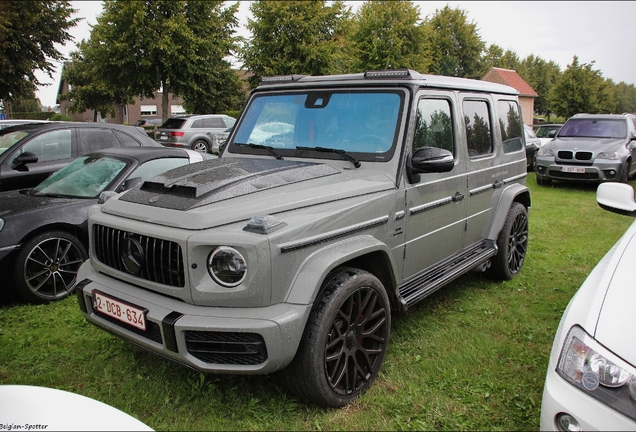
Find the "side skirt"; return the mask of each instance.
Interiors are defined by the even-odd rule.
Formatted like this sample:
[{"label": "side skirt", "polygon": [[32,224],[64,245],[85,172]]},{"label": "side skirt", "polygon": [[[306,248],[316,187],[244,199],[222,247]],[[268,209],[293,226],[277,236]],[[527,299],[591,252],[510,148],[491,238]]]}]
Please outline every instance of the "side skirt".
[{"label": "side skirt", "polygon": [[398,291],[399,295],[398,299],[403,311],[407,310],[408,308],[431,294],[456,278],[466,273],[481,264],[485,263],[497,253],[497,247],[493,241],[487,240],[469,247],[457,255],[450,258],[411,277],[398,286]]}]

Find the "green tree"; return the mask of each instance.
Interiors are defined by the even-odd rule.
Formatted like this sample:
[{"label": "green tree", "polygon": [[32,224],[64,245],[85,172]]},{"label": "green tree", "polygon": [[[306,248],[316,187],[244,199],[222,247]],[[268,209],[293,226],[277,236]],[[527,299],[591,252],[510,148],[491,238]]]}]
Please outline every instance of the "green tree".
[{"label": "green tree", "polygon": [[345,37],[350,21],[350,9],[346,7],[342,1],[335,1],[329,6],[322,0],[300,1],[266,1],[262,0],[253,2],[250,7],[254,19],[249,19],[247,26],[253,37],[245,43],[240,53],[240,58],[246,68],[254,74],[249,80],[254,88],[263,76],[295,74],[322,75],[345,72],[344,66],[349,55],[348,41]]},{"label": "green tree", "polygon": [[514,51],[506,50],[505,51],[499,46],[495,44],[491,44],[483,55],[481,60],[482,68],[481,76],[485,75],[492,67],[508,69],[518,71],[520,63],[519,57],[517,55]]},{"label": "green tree", "polygon": [[67,31],[76,25],[80,18],[70,19],[71,15],[77,11],[70,6],[70,1],[40,0],[29,1],[0,1],[0,8],[0,84],[0,100],[8,103],[20,97],[31,97],[36,87],[42,85],[35,75],[35,71],[40,70],[47,74],[51,78],[54,71],[54,62],[63,60],[64,57],[56,47],[56,44],[64,44],[73,38]]},{"label": "green tree", "polygon": [[594,62],[580,64],[577,56],[574,56],[572,62],[560,76],[554,86],[549,96],[551,107],[558,116],[570,117],[577,113],[605,113],[612,112],[616,106],[616,101],[611,84],[604,79],[600,71],[593,69]]},{"label": "green tree", "polygon": [[616,84],[615,89],[616,101],[617,105],[615,111],[615,112],[620,113],[636,113],[636,87],[632,84],[628,84],[624,82],[620,82],[619,84]]},{"label": "green tree", "polygon": [[132,99],[124,94],[122,87],[111,85],[100,78],[95,51],[90,44],[100,43],[92,39],[87,42],[83,40],[78,45],[78,50],[71,53],[71,61],[64,64],[61,77],[70,84],[69,91],[59,96],[59,101],[68,100],[72,102],[67,109],[71,112],[84,112],[91,109],[94,113],[93,119],[96,123],[98,112],[104,117],[108,114],[115,115],[114,103],[133,103]]},{"label": "green tree", "polygon": [[550,117],[552,110],[549,96],[551,91],[561,74],[560,66],[552,61],[548,62],[537,56],[531,55],[522,60],[517,71],[520,75],[539,95],[535,100],[534,104],[534,108],[537,113]]},{"label": "green tree", "polygon": [[434,74],[479,79],[482,73],[481,56],[485,45],[478,33],[477,26],[474,22],[469,22],[465,11],[458,9],[452,9],[447,5],[442,9],[435,12],[431,18],[427,18],[422,25],[427,27],[426,35],[428,40],[427,45],[431,63],[429,71]]},{"label": "green tree", "polygon": [[91,49],[94,53],[98,78],[113,88],[119,88],[124,95],[154,98],[154,91],[162,90],[162,116],[164,120],[169,116],[169,94],[183,97],[185,109],[204,113],[225,110],[242,97],[242,86],[236,74],[231,74],[231,64],[226,60],[238,46],[233,30],[237,25],[236,12],[239,4],[224,7],[224,1],[178,1],[156,0],[139,1],[105,0],[103,11],[91,33]]},{"label": "green tree", "polygon": [[424,48],[424,38],[423,29],[420,25],[419,8],[409,1],[401,0],[399,1],[368,1],[362,4],[354,18],[355,24],[352,35],[354,63],[354,71],[389,69],[402,68],[409,68],[423,72],[428,71],[428,60]]}]

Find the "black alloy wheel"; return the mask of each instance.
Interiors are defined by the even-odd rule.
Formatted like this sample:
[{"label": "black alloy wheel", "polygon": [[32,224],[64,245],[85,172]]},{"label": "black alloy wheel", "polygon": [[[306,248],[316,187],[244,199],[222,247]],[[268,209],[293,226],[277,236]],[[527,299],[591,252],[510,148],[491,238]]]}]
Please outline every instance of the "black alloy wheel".
[{"label": "black alloy wheel", "polygon": [[295,358],[285,374],[285,378],[291,389],[305,399],[322,406],[331,407],[342,407],[368,390],[377,376],[386,353],[389,340],[391,318],[389,301],[384,287],[376,277],[365,271],[350,268],[342,269],[327,281],[323,287],[322,294],[310,316],[304,336]]}]

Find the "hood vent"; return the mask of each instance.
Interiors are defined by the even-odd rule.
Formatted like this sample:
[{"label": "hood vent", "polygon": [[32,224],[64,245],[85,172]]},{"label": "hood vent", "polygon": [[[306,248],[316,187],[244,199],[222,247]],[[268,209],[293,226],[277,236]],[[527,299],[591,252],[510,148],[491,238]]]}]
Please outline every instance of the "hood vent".
[{"label": "hood vent", "polygon": [[158,207],[179,210],[187,210],[209,204],[257,192],[340,173],[337,169],[325,164],[292,161],[244,158],[221,158],[184,166],[155,177],[145,182],[140,189],[130,191],[122,196],[120,200]]}]

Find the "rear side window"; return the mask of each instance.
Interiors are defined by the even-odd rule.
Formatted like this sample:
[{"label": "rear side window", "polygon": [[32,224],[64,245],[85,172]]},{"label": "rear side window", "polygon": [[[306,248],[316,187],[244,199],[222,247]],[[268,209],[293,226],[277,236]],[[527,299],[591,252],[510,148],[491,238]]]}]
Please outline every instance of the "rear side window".
[{"label": "rear side window", "polygon": [[163,129],[181,129],[181,128],[185,122],[185,119],[169,118],[166,122],[161,125],[162,130]]},{"label": "rear side window", "polygon": [[503,149],[505,153],[519,151],[523,149],[521,116],[520,116],[518,104],[513,101],[499,101],[497,104],[499,125],[502,138]]},{"label": "rear side window", "polygon": [[140,146],[141,144],[125,133],[120,132],[118,131],[114,131],[115,134],[118,139],[123,147],[129,147]]},{"label": "rear side window", "polygon": [[471,158],[492,154],[493,150],[492,139],[492,131],[489,113],[489,105],[486,101],[470,100],[463,101],[463,108],[466,131],[468,152]]},{"label": "rear side window", "polygon": [[78,150],[78,155],[86,154],[101,149],[113,147],[121,147],[120,143],[111,130],[99,129],[78,129],[80,138],[80,147]]},{"label": "rear side window", "polygon": [[417,118],[413,146],[413,152],[423,147],[435,147],[445,149],[455,154],[452,130],[451,108],[448,100],[442,99],[422,99],[418,104]]},{"label": "rear side window", "polygon": [[222,118],[216,117],[212,117],[214,118],[207,118],[203,119],[203,122],[204,128],[220,128],[225,129],[226,127],[225,123],[224,123]]}]

